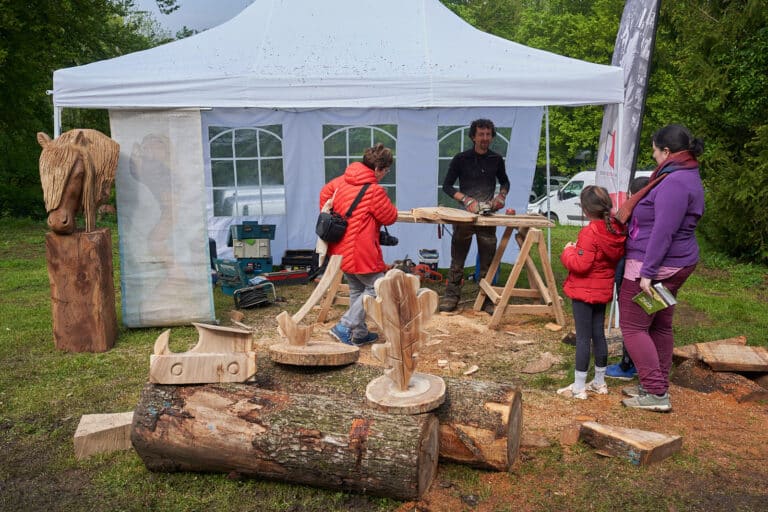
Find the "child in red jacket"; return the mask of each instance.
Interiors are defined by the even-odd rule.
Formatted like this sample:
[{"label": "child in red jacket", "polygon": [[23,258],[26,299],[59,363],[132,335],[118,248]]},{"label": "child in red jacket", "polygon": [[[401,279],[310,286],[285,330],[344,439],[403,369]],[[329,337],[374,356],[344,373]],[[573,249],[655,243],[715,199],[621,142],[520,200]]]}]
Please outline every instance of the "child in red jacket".
[{"label": "child in red jacket", "polygon": [[[572,299],[576,336],[576,359],[574,383],[557,391],[559,395],[569,398],[587,399],[587,391],[607,395],[608,389],[604,379],[607,363],[607,345],[604,328],[606,306],[612,299],[616,264],[624,255],[625,236],[622,226],[613,219],[611,214],[612,202],[606,189],[598,186],[586,186],[580,194],[581,208],[590,222],[579,232],[577,242],[568,242],[559,258],[569,273],[564,284],[564,293]],[[594,347],[595,371],[594,381],[586,383],[592,347]]]}]

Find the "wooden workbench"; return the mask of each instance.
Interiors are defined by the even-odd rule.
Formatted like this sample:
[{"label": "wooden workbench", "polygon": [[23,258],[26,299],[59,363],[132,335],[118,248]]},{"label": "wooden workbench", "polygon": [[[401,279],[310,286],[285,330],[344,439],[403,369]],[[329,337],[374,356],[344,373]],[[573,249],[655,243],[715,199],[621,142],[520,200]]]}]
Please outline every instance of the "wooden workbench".
[{"label": "wooden workbench", "polygon": [[[483,216],[451,208],[436,207],[432,208],[416,208],[412,210],[398,212],[398,222],[441,224],[470,223],[479,226],[500,226],[505,228],[487,273],[479,282],[480,289],[473,308],[479,312],[487,296],[494,304],[496,308],[489,324],[490,328],[498,329],[505,313],[532,314],[551,314],[559,325],[565,325],[565,319],[561,299],[558,294],[554,276],[541,229],[555,226],[552,222],[540,215],[509,215],[497,214]],[[492,279],[500,265],[501,259],[514,232],[520,251],[507,280],[503,286],[492,286]],[[517,288],[516,285],[524,266],[527,271],[529,288]],[[534,304],[508,304],[512,296],[532,300]],[[541,269],[541,274],[531,256],[531,252],[537,246]]]}]

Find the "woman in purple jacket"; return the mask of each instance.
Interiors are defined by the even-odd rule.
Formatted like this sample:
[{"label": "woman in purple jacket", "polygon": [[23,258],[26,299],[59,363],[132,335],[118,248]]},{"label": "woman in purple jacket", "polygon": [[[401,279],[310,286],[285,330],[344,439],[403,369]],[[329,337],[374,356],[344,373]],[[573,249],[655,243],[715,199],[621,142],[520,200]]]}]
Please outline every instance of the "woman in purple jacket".
[{"label": "woman in purple jacket", "polygon": [[703,151],[703,141],[694,138],[688,129],[680,125],[668,125],[653,134],[653,156],[658,165],[647,186],[627,201],[616,215],[622,221],[622,214],[632,211],[627,225],[626,258],[625,272],[619,295],[620,325],[626,347],[637,369],[640,383],[622,390],[629,397],[622,402],[625,406],[663,412],[672,410],[668,391],[674,341],[672,327],[674,305],[650,315],[631,299],[641,291],[650,294],[651,285],[660,281],[675,295],[694,270],[699,258],[699,251],[695,233],[696,226],[704,211],[704,191],[700,176],[697,158]]}]

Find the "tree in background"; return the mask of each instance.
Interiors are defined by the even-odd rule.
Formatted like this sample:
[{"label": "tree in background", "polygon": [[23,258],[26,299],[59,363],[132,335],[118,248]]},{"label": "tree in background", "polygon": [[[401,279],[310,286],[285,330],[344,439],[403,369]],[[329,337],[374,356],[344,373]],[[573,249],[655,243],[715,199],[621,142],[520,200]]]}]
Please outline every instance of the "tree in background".
[{"label": "tree in background", "polygon": [[[707,210],[699,230],[721,251],[731,255],[762,262],[768,261],[768,145],[768,13],[764,0],[680,0],[662,2],[638,157],[638,168],[653,166],[649,142],[653,131],[669,123],[683,123],[705,141],[705,153],[702,158],[702,173],[707,191]],[[492,3],[479,0],[445,0],[445,4],[478,28],[525,45],[601,64],[609,64],[624,4],[623,0],[497,0]],[[571,158],[584,149],[596,154],[602,118],[602,107],[552,107],[550,111],[550,141],[552,165],[559,174],[571,175],[580,169]],[[585,167],[594,167],[594,158],[587,163]],[[542,150],[538,163],[543,164]]]},{"label": "tree in background", "polygon": [[[52,74],[56,69],[80,65],[145,49],[171,38],[159,32],[157,23],[147,16],[133,12],[133,1],[83,0],[39,0],[35,2],[21,2],[13,0],[0,0],[0,126],[0,147],[3,157],[0,161],[0,215],[41,217],[45,214],[37,160],[41,151],[34,135],[40,130],[51,134],[53,104],[45,91],[52,88]],[[63,128],[90,127],[109,133],[106,112],[65,109],[62,121]]]}]

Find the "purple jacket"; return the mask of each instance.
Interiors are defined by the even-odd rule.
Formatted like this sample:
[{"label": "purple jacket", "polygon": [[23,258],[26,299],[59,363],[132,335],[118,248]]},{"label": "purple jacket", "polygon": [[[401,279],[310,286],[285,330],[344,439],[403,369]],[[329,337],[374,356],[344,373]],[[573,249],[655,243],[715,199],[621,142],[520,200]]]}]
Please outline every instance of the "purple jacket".
[{"label": "purple jacket", "polygon": [[626,246],[626,258],[642,261],[641,276],[654,279],[662,266],[682,268],[698,263],[699,251],[695,233],[695,228],[704,211],[704,191],[698,169],[680,169],[671,173],[638,202],[632,212]]}]

